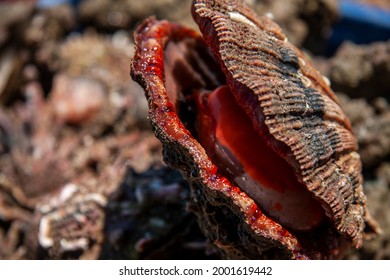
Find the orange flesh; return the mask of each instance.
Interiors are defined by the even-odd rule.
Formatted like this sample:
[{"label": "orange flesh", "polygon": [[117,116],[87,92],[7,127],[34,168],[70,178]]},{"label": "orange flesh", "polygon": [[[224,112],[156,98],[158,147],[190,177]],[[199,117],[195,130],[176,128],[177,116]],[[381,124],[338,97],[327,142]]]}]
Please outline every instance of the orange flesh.
[{"label": "orange flesh", "polygon": [[[222,86],[209,95],[206,103],[204,94],[199,96],[198,108],[200,112],[198,120],[198,132],[201,143],[221,172],[228,174],[235,183],[253,199],[255,200],[263,211],[283,225],[296,230],[309,230],[319,224],[324,218],[324,212],[321,206],[311,195],[304,185],[298,181],[291,166],[268,146],[263,138],[254,129],[251,121],[243,109],[239,107],[234,97],[227,86]],[[239,162],[241,167],[237,169],[232,176],[232,168],[226,167],[222,162]],[[225,155],[229,155],[232,159],[226,161]],[[237,170],[242,170],[238,174]]]}]

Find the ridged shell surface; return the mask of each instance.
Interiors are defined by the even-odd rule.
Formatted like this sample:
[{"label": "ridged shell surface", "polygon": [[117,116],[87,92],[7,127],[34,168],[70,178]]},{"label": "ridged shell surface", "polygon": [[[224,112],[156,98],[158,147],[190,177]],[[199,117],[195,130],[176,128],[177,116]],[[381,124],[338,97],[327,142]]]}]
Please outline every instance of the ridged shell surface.
[{"label": "ridged shell surface", "polygon": [[207,43],[220,64],[226,76],[227,82],[237,101],[245,110],[250,117],[257,131],[267,139],[269,145],[294,168],[298,179],[303,182],[321,204],[338,231],[358,247],[362,245],[362,233],[365,226],[366,198],[362,189],[361,162],[357,150],[357,143],[351,129],[350,123],[339,105],[336,97],[328,85],[327,79],[318,73],[307,58],[289,42],[277,24],[265,16],[259,17],[240,1],[228,0],[196,0],[193,5],[193,15],[200,28]]}]

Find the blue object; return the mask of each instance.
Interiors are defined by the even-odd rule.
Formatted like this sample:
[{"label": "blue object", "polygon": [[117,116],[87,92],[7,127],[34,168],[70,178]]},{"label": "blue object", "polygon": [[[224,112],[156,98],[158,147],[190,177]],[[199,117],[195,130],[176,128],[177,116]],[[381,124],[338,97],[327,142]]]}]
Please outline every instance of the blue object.
[{"label": "blue object", "polygon": [[330,52],[334,51],[342,42],[347,40],[359,44],[365,44],[376,41],[385,41],[390,40],[390,11],[386,11],[374,6],[361,4],[350,0],[339,0],[339,8],[341,16],[341,21],[334,26],[332,34],[329,40],[329,48]]},{"label": "blue object", "polygon": [[56,6],[62,4],[68,3],[74,6],[76,6],[80,0],[38,0],[37,2],[37,6],[40,8],[46,8]]}]

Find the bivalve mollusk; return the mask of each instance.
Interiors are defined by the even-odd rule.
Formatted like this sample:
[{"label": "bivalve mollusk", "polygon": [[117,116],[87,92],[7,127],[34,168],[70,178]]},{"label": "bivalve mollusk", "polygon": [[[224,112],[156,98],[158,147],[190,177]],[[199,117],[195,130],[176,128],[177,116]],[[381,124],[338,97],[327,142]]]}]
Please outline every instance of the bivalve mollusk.
[{"label": "bivalve mollusk", "polygon": [[192,187],[190,208],[198,217],[200,227],[225,258],[266,258],[299,259],[338,258],[349,246],[361,247],[365,231],[374,233],[377,229],[367,211],[362,185],[361,164],[356,140],[351,130],[351,125],[327,81],[301,52],[289,42],[279,26],[266,16],[259,17],[240,0],[194,0],[192,7],[192,14],[203,35],[176,23],[148,18],[135,31],[136,52],[131,66],[131,76],[144,88],[149,104],[149,117],[156,135],[164,145],[164,159],[169,165],[182,171]]}]

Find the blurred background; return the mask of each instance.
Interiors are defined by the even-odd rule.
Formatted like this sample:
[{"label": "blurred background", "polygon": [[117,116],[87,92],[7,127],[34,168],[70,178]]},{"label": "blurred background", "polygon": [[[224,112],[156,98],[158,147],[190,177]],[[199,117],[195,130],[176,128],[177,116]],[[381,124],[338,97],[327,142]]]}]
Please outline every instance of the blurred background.
[{"label": "blurred background", "polygon": [[[147,104],[143,91],[129,76],[129,67],[134,48],[132,34],[137,24],[149,16],[175,21],[197,29],[190,15],[191,0],[125,0],[121,1],[97,0],[28,0],[8,1],[0,0],[0,259],[218,259],[219,257],[198,229],[195,217],[185,209],[189,188],[179,173],[166,167],[162,161],[160,142],[153,136],[147,116]],[[364,169],[365,188],[371,213],[380,224],[384,232],[378,239],[366,242],[361,250],[351,250],[346,259],[390,259],[390,0],[247,0],[259,14],[271,13],[291,41],[309,55],[317,67],[330,81],[352,123],[354,132],[358,140]]]}]

